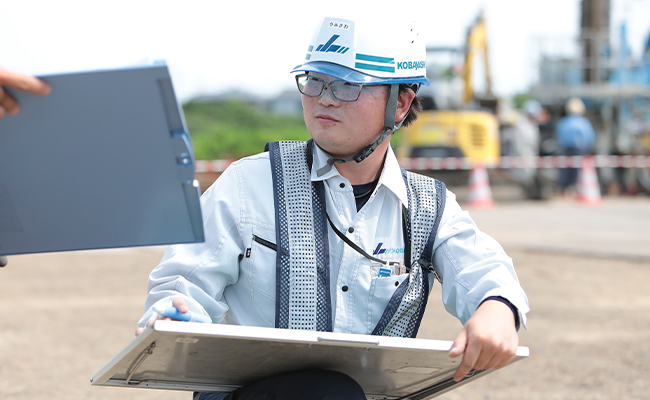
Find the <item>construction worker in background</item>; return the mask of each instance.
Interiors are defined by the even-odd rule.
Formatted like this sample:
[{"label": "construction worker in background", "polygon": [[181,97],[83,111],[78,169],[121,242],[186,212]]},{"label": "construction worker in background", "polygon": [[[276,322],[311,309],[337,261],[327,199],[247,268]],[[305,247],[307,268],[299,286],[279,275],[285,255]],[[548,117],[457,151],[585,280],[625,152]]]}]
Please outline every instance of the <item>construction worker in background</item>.
[{"label": "construction worker in background", "polygon": [[[204,194],[202,198],[206,243],[170,246],[159,265],[151,272],[145,309],[136,334],[157,319],[170,319],[155,312],[171,305],[181,312],[199,315],[215,323],[409,337],[416,337],[433,280],[441,281],[444,306],[465,325],[449,352],[451,357],[463,356],[453,379],[460,381],[471,369],[503,368],[514,355],[518,344],[517,328],[525,323],[528,301],[519,283],[510,258],[496,241],[480,231],[442,182],[401,169],[388,140],[398,127],[414,122],[420,104],[415,96],[421,84],[430,84],[425,74],[425,46],[414,25],[383,21],[379,18],[360,20],[325,18],[313,34],[304,62],[293,69],[302,100],[305,124],[313,140],[306,142],[269,142],[268,151],[234,162]],[[366,399],[361,387],[347,375],[326,371],[298,371],[265,379],[234,391],[228,399],[268,398],[281,399]],[[222,399],[226,394],[196,393],[194,399]]]},{"label": "construction worker in background", "polygon": [[[46,95],[50,93],[51,89],[46,83],[36,78],[8,71],[4,69],[0,68],[0,121],[6,114],[15,115],[20,111],[20,107],[14,98],[10,96],[5,89],[5,87],[10,87],[21,90],[31,92],[38,95]],[[7,266],[7,259],[5,255],[0,255],[0,267]]]},{"label": "construction worker in background", "polygon": [[499,121],[500,153],[501,156],[516,156],[516,140],[517,132],[516,125],[519,118],[519,113],[514,108],[509,100],[502,99],[498,102],[497,109],[497,116]]},{"label": "construction worker in background", "polygon": [[[585,106],[581,99],[577,98],[570,98],[565,105],[565,110],[567,115],[560,120],[556,128],[556,137],[558,144],[560,155],[569,156],[583,156],[591,153],[595,143],[595,132],[589,120],[584,117],[585,110]],[[561,193],[566,194],[568,188],[576,184],[579,170],[576,168],[562,168],[559,173],[558,185]]]},{"label": "construction worker in background", "polygon": [[[514,150],[514,154],[520,157],[527,157],[529,162],[534,165],[536,159],[540,153],[540,137],[539,122],[543,110],[541,104],[535,100],[527,100],[522,107],[523,114],[516,121],[514,128],[513,146]],[[523,167],[513,169],[512,174],[514,179],[522,184],[527,193],[529,198],[534,197],[532,193],[537,187],[536,180],[537,168],[531,167]]]},{"label": "construction worker in background", "polygon": [[520,185],[525,192],[526,198],[539,200],[546,199],[550,196],[552,182],[555,177],[548,177],[545,171],[536,168],[536,159],[540,154],[541,138],[539,124],[548,122],[548,114],[539,102],[533,99],[525,101],[520,110],[515,110],[509,101],[505,100],[500,101],[497,112],[500,124],[501,155],[505,157],[521,157],[521,164],[509,171],[512,181]]},{"label": "construction worker in background", "polygon": [[543,109],[541,104],[535,100],[527,100],[523,105],[524,117],[518,121],[519,130],[519,134],[516,146],[518,150],[517,153],[522,156],[539,156],[540,146],[540,135],[539,124],[542,117]]}]

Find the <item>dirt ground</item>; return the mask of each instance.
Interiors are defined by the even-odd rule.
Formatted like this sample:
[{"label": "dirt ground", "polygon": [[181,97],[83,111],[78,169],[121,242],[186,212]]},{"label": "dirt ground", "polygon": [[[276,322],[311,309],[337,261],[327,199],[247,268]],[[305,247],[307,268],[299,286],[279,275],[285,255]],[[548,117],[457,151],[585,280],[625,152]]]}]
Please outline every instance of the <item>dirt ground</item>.
[{"label": "dirt ground", "polygon": [[[528,295],[532,311],[528,314],[528,330],[520,332],[520,344],[530,348],[530,357],[444,395],[439,399],[650,399],[650,271],[650,199],[607,199],[600,207],[585,207],[569,201],[553,201],[549,203],[503,202],[490,210],[469,210],[482,229],[499,240],[514,260],[520,280]],[[103,400],[144,399],[191,399],[190,393],[147,389],[91,387],[89,378],[131,341],[144,302],[148,272],[158,263],[164,248],[152,247],[14,256],[9,256],[9,264],[0,273],[0,399],[33,400],[99,399]],[[440,303],[440,287],[435,286],[419,337],[453,340],[461,325],[446,313]]]}]

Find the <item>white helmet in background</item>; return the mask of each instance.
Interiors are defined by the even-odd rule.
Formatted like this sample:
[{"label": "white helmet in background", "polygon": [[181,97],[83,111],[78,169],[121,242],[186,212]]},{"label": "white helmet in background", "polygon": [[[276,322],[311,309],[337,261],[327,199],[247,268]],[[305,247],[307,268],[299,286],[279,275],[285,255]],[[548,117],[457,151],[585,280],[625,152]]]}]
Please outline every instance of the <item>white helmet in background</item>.
[{"label": "white helmet in background", "polygon": [[586,109],[584,104],[582,100],[579,98],[575,97],[568,100],[565,106],[565,110],[567,114],[572,115],[577,115],[581,116],[584,115]]},{"label": "white helmet in background", "polygon": [[391,134],[401,126],[403,120],[395,122],[399,84],[411,85],[416,94],[421,84],[427,86],[431,83],[426,77],[426,48],[423,40],[413,22],[406,24],[399,22],[382,23],[378,18],[358,19],[325,18],[318,26],[311,39],[303,63],[295,67],[291,72],[316,72],[354,83],[361,84],[390,85],[390,93],[386,109],[384,127],[375,140],[354,156],[342,159],[330,159],[327,166],[317,173],[321,175],[328,172],[334,162],[342,162],[351,161],[360,162],[368,156]]}]

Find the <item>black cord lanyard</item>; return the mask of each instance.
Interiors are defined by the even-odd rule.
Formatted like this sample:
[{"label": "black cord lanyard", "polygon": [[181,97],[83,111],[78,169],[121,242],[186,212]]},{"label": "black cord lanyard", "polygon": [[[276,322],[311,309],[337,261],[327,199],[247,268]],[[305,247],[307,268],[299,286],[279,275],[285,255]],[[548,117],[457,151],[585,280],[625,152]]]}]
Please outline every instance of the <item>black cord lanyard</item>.
[{"label": "black cord lanyard", "polygon": [[[399,262],[382,260],[369,254],[359,246],[348,238],[339,230],[336,227],[331,220],[326,209],[326,202],[324,196],[324,185],[322,181],[313,182],[311,183],[316,184],[316,190],[323,206],[323,208],[329,224],[337,236],[353,249],[368,259],[385,265],[399,265]],[[402,204],[402,226],[405,250],[404,262],[408,272],[410,269],[411,259],[410,244],[410,236],[408,233],[407,223],[408,217],[408,209]],[[307,158],[309,170],[311,170],[313,160],[312,157],[312,140],[309,140],[307,148]]]},{"label": "black cord lanyard", "polygon": [[[359,246],[348,238],[339,230],[335,227],[328,214],[326,210],[325,212],[326,216],[329,223],[336,235],[352,248],[367,259],[386,265],[399,265],[401,262],[383,260],[375,257],[369,254]],[[402,217],[403,225],[403,231],[405,239],[405,254],[408,247],[406,240],[407,235],[406,230],[406,222],[404,218],[405,212],[405,206],[403,209],[403,219]],[[408,265],[405,260],[405,265]]]}]

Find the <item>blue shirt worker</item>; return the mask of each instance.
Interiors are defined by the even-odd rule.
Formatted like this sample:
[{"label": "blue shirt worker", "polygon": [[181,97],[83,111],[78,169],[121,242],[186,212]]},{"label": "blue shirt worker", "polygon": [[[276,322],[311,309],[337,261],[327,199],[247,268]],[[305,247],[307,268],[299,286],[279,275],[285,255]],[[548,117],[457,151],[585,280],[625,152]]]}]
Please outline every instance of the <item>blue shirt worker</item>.
[{"label": "blue shirt worker", "polygon": [[[570,98],[565,105],[566,116],[560,120],[556,128],[556,135],[559,149],[561,155],[570,156],[581,156],[590,154],[594,146],[595,140],[595,132],[589,120],[584,117],[585,110],[585,106],[581,99],[577,98]],[[578,175],[578,168],[562,168],[560,172],[558,183],[560,190],[564,193],[568,187],[576,184]]]},{"label": "blue shirt worker", "polygon": [[[419,109],[418,88],[430,83],[425,74],[425,46],[414,24],[334,18],[324,18],[312,37],[303,62],[292,70],[301,93],[305,124],[312,138],[309,142],[277,142],[268,144],[268,151],[235,161],[203,195],[202,200],[206,243],[171,246],[150,276],[145,310],[136,334],[158,317],[153,307],[176,307],[179,311],[202,315],[214,323],[408,337],[416,337],[432,285],[437,279],[442,285],[442,300],[447,310],[464,324],[450,351],[450,357],[463,356],[453,379],[460,381],[471,369],[503,368],[514,356],[518,342],[518,328],[529,309],[525,293],[519,283],[511,260],[495,240],[479,230],[442,182],[401,169],[388,140],[398,127],[414,122]],[[324,371],[301,371],[273,377],[241,388],[229,395],[228,399],[261,398],[290,399],[307,398],[332,399],[366,399],[359,385],[346,375]],[[195,399],[222,399],[224,394],[196,393]]]}]

